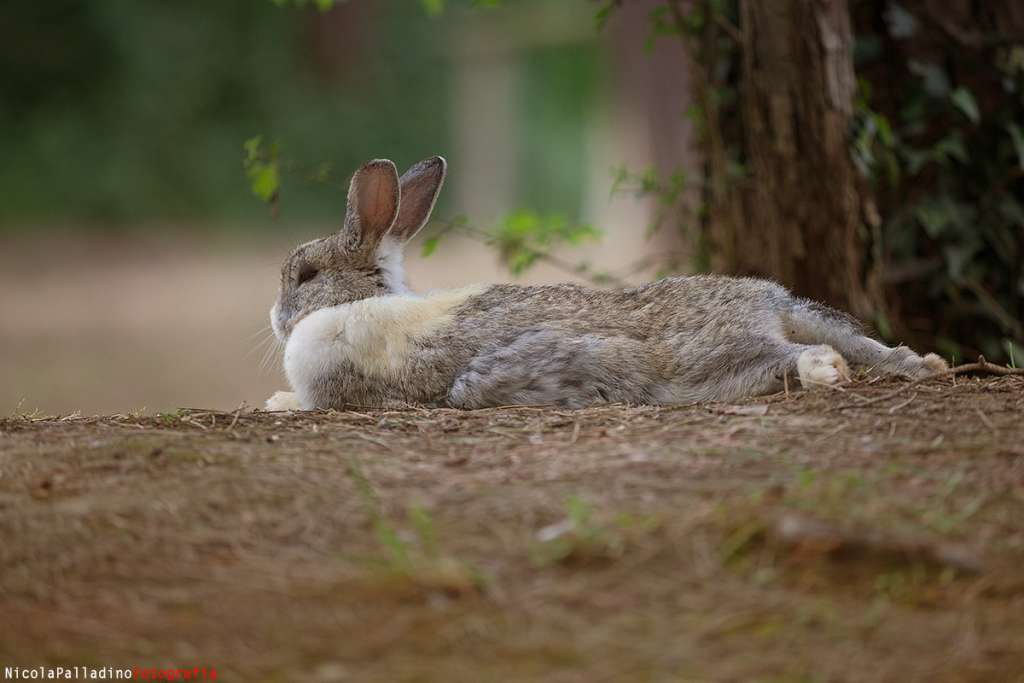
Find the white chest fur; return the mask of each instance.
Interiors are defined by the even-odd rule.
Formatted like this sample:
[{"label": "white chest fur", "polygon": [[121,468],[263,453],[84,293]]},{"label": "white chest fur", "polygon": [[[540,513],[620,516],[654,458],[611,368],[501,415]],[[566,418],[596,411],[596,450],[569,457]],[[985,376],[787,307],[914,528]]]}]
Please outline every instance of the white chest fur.
[{"label": "white chest fur", "polygon": [[356,367],[364,376],[375,378],[399,378],[406,372],[413,343],[418,338],[426,336],[450,322],[453,310],[467,299],[484,290],[483,285],[435,292],[424,295],[400,294],[376,297],[319,310],[309,314],[296,325],[287,343],[284,358],[284,368],[290,384],[303,397],[317,378],[334,371],[343,365]]}]

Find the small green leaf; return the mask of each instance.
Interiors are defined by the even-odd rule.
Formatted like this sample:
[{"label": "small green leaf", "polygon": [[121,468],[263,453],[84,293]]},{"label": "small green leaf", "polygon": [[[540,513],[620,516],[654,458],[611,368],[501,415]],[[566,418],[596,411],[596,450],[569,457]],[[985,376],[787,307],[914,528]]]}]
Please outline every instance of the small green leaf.
[{"label": "small green leaf", "polygon": [[245,154],[243,161],[243,166],[249,179],[251,191],[258,197],[264,201],[272,203],[276,200],[280,185],[280,174],[277,160],[278,154],[277,146],[273,145],[268,149],[264,148],[262,136],[256,136],[245,141],[243,147]]},{"label": "small green leaf", "polygon": [[954,131],[953,133],[943,138],[936,143],[932,149],[933,155],[936,161],[943,162],[949,159],[954,159],[962,163],[968,163],[969,157],[964,142],[958,131]]},{"label": "small green leaf", "polygon": [[999,204],[1000,213],[1010,222],[1019,227],[1024,228],[1024,207],[1009,195]]},{"label": "small green leaf", "polygon": [[957,88],[951,93],[950,97],[954,105],[973,123],[977,124],[980,120],[980,114],[976,100],[972,92],[963,86]]},{"label": "small green leaf", "polygon": [[915,216],[925,230],[929,237],[934,238],[938,237],[952,221],[952,214],[947,204],[937,202],[929,202],[920,204],[914,211]]},{"label": "small green leaf", "polygon": [[916,75],[922,78],[925,91],[932,97],[937,98],[943,98],[947,96],[950,90],[950,82],[944,70],[936,64],[911,60],[908,64],[910,71]]},{"label": "small green leaf", "polygon": [[885,19],[888,26],[889,33],[893,38],[900,39],[908,38],[914,35],[917,29],[917,21],[914,16],[898,3],[891,3],[889,8],[885,15]]},{"label": "small green leaf", "polygon": [[422,246],[421,255],[424,258],[431,256],[436,249],[440,241],[440,236],[432,236],[424,241]]},{"label": "small green leaf", "polygon": [[691,121],[701,131],[706,123],[705,116],[705,110],[699,103],[691,103],[684,111],[684,118]]},{"label": "small green leaf", "polygon": [[443,13],[445,8],[445,0],[420,0],[422,6],[427,14],[431,16],[437,16]]},{"label": "small green leaf", "polygon": [[1007,124],[1006,128],[1012,140],[1018,160],[1018,164],[1021,169],[1024,170],[1024,134],[1017,124],[1011,122]]},{"label": "small green leaf", "polygon": [[243,144],[243,148],[246,154],[245,162],[251,162],[256,160],[261,156],[262,140],[264,139],[259,135],[245,141]]},{"label": "small green leaf", "polygon": [[253,165],[249,173],[252,192],[261,199],[268,202],[272,201],[278,192],[280,183],[276,164],[261,164]]},{"label": "small green leaf", "polygon": [[[283,7],[289,4],[291,4],[297,7],[303,7],[309,4],[309,0],[272,0],[273,4],[279,7]],[[332,8],[337,0],[313,0],[313,4],[319,11],[324,12]]]},{"label": "small green leaf", "polygon": [[895,137],[890,123],[887,117],[880,113],[876,113],[873,118],[878,130],[878,138],[883,145],[888,148],[893,148],[895,143]]},{"label": "small green leaf", "polygon": [[525,251],[519,251],[512,254],[508,261],[508,267],[513,275],[519,275],[526,271],[537,260],[538,255],[533,252]]},{"label": "small green leaf", "polygon": [[979,246],[975,244],[949,244],[942,249],[944,259],[949,277],[955,280],[961,279],[964,275],[966,268],[978,251]]},{"label": "small green leaf", "polygon": [[604,29],[614,12],[618,7],[618,3],[613,0],[611,0],[599,8],[595,14],[594,18],[596,30],[599,32]]}]

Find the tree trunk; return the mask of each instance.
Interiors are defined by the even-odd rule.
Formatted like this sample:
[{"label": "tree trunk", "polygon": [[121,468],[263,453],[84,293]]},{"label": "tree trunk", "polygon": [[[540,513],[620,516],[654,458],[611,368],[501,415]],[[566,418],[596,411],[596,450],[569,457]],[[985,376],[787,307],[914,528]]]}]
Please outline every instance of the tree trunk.
[{"label": "tree trunk", "polygon": [[731,234],[720,235],[718,247],[728,257],[723,267],[732,272],[772,277],[801,294],[868,318],[874,313],[864,285],[864,244],[860,235],[862,189],[847,146],[856,86],[852,60],[853,34],[846,0],[741,0],[742,65],[740,92],[747,179],[738,188],[740,222],[729,220]]}]

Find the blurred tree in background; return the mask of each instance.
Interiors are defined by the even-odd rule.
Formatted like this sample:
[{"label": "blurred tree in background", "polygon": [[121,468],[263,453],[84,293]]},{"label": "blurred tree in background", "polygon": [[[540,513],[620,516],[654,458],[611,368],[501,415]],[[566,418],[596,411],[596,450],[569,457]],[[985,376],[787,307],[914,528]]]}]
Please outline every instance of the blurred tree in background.
[{"label": "blurred tree in background", "polygon": [[710,243],[715,267],[726,272],[773,276],[802,294],[837,305],[876,323],[882,336],[961,358],[982,352],[991,358],[1020,361],[1024,356],[1024,153],[1024,5],[1014,0],[940,2],[925,0],[704,0],[688,3],[671,0],[651,17],[656,30],[685,39],[702,76],[697,80],[708,181],[704,191],[705,217],[698,234]]}]

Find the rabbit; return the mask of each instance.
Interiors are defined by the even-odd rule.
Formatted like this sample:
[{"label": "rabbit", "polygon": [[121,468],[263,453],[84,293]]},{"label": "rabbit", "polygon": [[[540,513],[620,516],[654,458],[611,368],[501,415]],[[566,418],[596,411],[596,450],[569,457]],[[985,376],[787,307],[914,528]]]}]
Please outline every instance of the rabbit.
[{"label": "rabbit", "polygon": [[803,388],[828,387],[850,379],[850,363],[881,373],[920,379],[948,368],[935,353],[921,357],[906,347],[890,348],[866,336],[853,317],[793,294],[777,283],[761,279],[705,275],[671,277],[634,288],[602,291],[572,284],[524,286],[514,284],[478,285],[417,295],[408,290],[402,270],[402,247],[427,223],[443,183],[447,165],[442,157],[431,157],[412,166],[400,179],[391,160],[373,160],[360,167],[351,179],[343,227],[338,233],[300,245],[287,258],[282,266],[279,297],[269,313],[273,332],[285,344],[284,369],[293,392],[278,392],[265,403],[268,410],[327,409],[350,405],[380,407],[416,405],[470,409],[519,404],[548,404],[576,408],[605,403],[670,404],[733,400],[781,391],[788,376],[795,376]]}]

